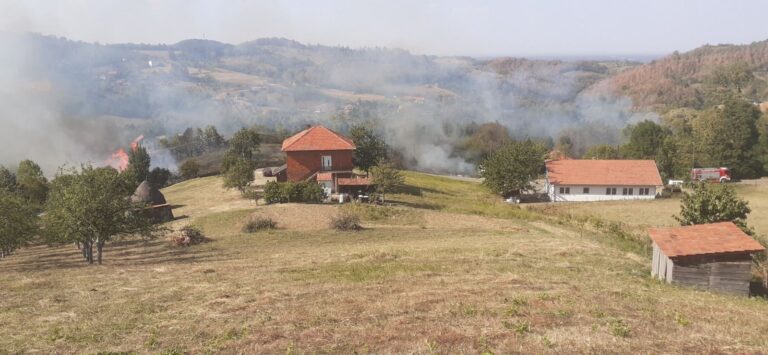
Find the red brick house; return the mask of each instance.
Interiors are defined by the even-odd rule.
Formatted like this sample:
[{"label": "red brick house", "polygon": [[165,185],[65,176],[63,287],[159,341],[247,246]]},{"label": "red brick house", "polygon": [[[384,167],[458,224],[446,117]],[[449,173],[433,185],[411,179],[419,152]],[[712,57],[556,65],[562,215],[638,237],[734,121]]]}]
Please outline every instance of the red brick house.
[{"label": "red brick house", "polygon": [[277,174],[277,181],[301,181],[312,180],[324,185],[327,192],[334,192],[355,187],[370,185],[370,181],[366,178],[357,177],[353,172],[353,155],[356,148],[352,140],[345,136],[322,126],[313,126],[294,135],[284,140],[282,144],[282,150],[286,155],[286,162],[285,169]]}]

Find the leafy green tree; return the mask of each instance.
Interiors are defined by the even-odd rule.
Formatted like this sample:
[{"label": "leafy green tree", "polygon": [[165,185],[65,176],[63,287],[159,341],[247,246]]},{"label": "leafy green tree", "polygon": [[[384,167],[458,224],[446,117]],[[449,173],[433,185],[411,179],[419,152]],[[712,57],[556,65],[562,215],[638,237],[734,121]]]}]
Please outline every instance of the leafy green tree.
[{"label": "leafy green tree", "polygon": [[26,244],[30,239],[36,235],[38,231],[37,216],[36,210],[26,201],[21,196],[6,189],[0,189],[0,259],[9,255],[16,249]]},{"label": "leafy green tree", "polygon": [[199,177],[200,167],[199,163],[194,159],[188,159],[180,166],[179,171],[180,175],[185,179],[191,179]]},{"label": "leafy green tree", "polygon": [[150,236],[156,229],[153,225],[151,219],[145,214],[142,206],[132,204],[128,197],[132,194],[132,183],[112,168],[94,168],[86,164],[80,170],[72,169],[60,172],[51,184],[51,192],[46,207],[46,213],[43,218],[44,234],[50,242],[68,243],[75,242],[80,245],[85,259],[90,264],[94,263],[93,249],[95,245],[97,253],[96,261],[101,265],[104,244],[117,237],[136,235]]},{"label": "leafy green tree", "polygon": [[542,144],[527,140],[525,141],[515,141],[508,144],[503,148],[486,159],[481,165],[480,174],[484,179],[483,184],[495,193],[505,196],[533,189],[533,181],[542,173],[544,166],[544,160],[548,150]]},{"label": "leafy green tree", "polygon": [[220,135],[215,126],[209,124],[202,132],[202,139],[204,143],[205,151],[209,152],[226,146],[226,140]]},{"label": "leafy green tree", "polygon": [[158,189],[165,187],[170,179],[172,175],[168,169],[156,167],[150,171],[147,180],[150,185],[151,186]]},{"label": "leafy green tree", "polygon": [[254,178],[254,171],[256,167],[256,159],[259,151],[260,137],[255,128],[243,128],[234,134],[234,136],[230,139],[228,148],[224,155],[222,166],[224,177],[224,186],[228,188],[235,188],[244,193]]},{"label": "leafy green tree", "polygon": [[730,168],[735,178],[756,178],[762,174],[762,163],[758,157],[759,147],[759,139],[757,127],[760,116],[759,110],[750,103],[735,99],[729,99],[720,107],[713,108],[705,112],[693,125],[697,148],[697,159],[702,165],[713,166],[722,166]]},{"label": "leafy green tree", "polygon": [[367,173],[369,172],[371,168],[387,158],[387,145],[380,137],[375,134],[373,130],[363,125],[354,125],[350,131],[350,135],[356,146],[353,158],[354,165],[358,167]]},{"label": "leafy green tree", "polygon": [[589,147],[585,153],[582,158],[585,159],[595,159],[602,160],[619,159],[620,157],[619,149],[611,145],[606,144],[602,144]]},{"label": "leafy green tree", "polygon": [[748,234],[753,234],[753,231],[746,224],[747,216],[751,211],[748,203],[737,196],[733,187],[726,185],[718,185],[703,183],[699,183],[694,186],[692,193],[685,193],[682,199],[680,215],[673,217],[684,226],[729,221],[737,225]]},{"label": "leafy green tree", "polygon": [[460,145],[459,150],[462,156],[467,160],[476,163],[480,162],[510,142],[512,139],[506,127],[498,123],[495,122],[491,123],[484,123],[480,125],[474,124],[465,128],[465,132],[469,133],[469,137]]},{"label": "leafy green tree", "polygon": [[49,191],[48,181],[45,177],[39,165],[30,160],[24,160],[20,162],[16,175],[16,183],[19,190],[24,197],[31,203],[36,206],[42,206],[45,202]]},{"label": "leafy green tree", "polygon": [[629,138],[629,142],[622,147],[622,155],[634,159],[655,159],[661,148],[665,139],[670,133],[668,130],[650,120],[646,120],[635,125],[631,125],[626,128]]},{"label": "leafy green tree", "polygon": [[138,187],[142,182],[148,179],[150,170],[151,159],[147,149],[139,145],[129,153],[129,163],[124,173],[132,184],[134,188]]},{"label": "leafy green tree", "polygon": [[376,188],[376,192],[382,196],[382,203],[385,199],[385,194],[390,193],[398,190],[403,185],[405,181],[404,177],[400,171],[394,167],[391,163],[384,162],[372,168],[371,173],[372,177],[372,181]]},{"label": "leafy green tree", "polygon": [[16,180],[16,175],[4,166],[0,165],[0,189],[9,191],[14,193],[17,189]]}]

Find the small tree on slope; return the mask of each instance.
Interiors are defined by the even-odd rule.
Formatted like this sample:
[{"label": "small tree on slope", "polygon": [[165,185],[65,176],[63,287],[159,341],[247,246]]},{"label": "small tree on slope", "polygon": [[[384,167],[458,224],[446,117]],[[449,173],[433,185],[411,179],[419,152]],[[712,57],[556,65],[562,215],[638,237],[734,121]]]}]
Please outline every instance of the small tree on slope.
[{"label": "small tree on slope", "polygon": [[[112,168],[94,168],[90,166],[83,166],[80,171],[73,169],[59,174],[52,183],[50,195],[46,207],[46,214],[43,219],[44,231],[48,240],[52,242],[68,243],[75,242],[81,245],[84,257],[91,265],[95,260],[101,265],[104,244],[116,237],[138,234],[149,236],[155,229],[150,220],[143,212],[143,207],[132,204],[128,198],[132,192],[132,182]],[[97,251],[96,259],[94,259],[93,250],[94,245]]]}]

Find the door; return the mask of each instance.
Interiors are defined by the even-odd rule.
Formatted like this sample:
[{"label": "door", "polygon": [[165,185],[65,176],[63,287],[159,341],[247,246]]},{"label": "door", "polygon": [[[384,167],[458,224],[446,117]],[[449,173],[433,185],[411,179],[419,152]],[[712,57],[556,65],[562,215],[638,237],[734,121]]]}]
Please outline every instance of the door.
[{"label": "door", "polygon": [[331,170],[332,168],[332,157],[330,156],[321,156],[322,168],[322,170]]}]

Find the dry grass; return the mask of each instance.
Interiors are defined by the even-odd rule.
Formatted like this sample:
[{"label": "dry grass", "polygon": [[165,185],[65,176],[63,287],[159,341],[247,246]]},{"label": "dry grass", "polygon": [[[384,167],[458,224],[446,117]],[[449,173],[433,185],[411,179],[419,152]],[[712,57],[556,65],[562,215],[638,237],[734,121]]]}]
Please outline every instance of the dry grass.
[{"label": "dry grass", "polygon": [[[610,201],[575,203],[565,203],[547,204],[546,210],[552,213],[561,213],[585,216],[596,216],[608,221],[621,222],[634,227],[639,230],[644,230],[649,227],[680,225],[672,216],[679,213],[680,207],[680,198],[668,198],[645,201]],[[749,216],[748,223],[755,228],[758,233],[768,235],[768,179],[764,180],[733,184],[739,196],[749,201],[752,212]],[[542,204],[538,204],[535,208],[541,208]]]},{"label": "dry grass", "polygon": [[[436,196],[443,194],[453,203],[462,199],[453,193],[476,191],[473,184],[408,174],[408,183],[423,190],[422,196],[403,194],[395,197],[412,205],[420,203],[433,207],[428,211],[405,208],[423,216],[422,222],[391,224],[369,221],[365,231],[344,234],[328,229],[326,220],[316,222],[322,228],[308,229],[281,224],[281,229],[249,235],[239,232],[243,222],[256,213],[273,213],[289,220],[323,218],[337,206],[309,206],[318,210],[301,215],[299,205],[257,207],[243,204],[218,190],[219,182],[216,178],[194,180],[165,190],[166,196],[190,217],[188,221],[202,228],[212,242],[184,249],[169,248],[164,241],[114,243],[107,248],[106,266],[83,266],[74,247],[33,247],[3,261],[0,273],[0,348],[0,352],[93,353],[100,351],[136,351],[148,354],[171,350],[199,353],[408,352],[412,353],[547,352],[660,352],[683,353],[722,352],[761,352],[768,347],[767,326],[760,320],[768,316],[768,302],[682,289],[649,279],[648,260],[605,246],[599,236],[584,234],[543,222],[481,216],[517,216],[520,211],[506,212],[491,202],[482,207],[444,205]],[[469,193],[463,203],[467,204],[480,195]]]}]

